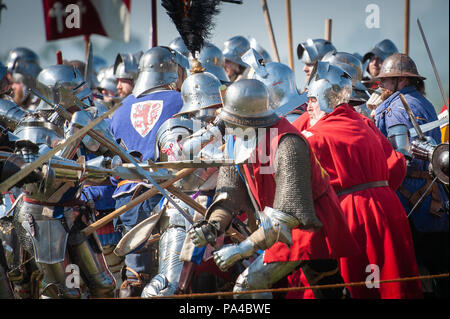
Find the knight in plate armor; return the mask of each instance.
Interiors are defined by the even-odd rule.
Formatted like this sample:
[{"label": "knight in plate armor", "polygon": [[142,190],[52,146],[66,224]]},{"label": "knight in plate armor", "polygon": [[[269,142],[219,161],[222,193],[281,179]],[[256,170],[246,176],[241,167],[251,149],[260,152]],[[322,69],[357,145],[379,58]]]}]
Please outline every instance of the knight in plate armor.
[{"label": "knight in plate armor", "polygon": [[[87,288],[88,295],[92,297],[112,297],[115,285],[114,280],[108,269],[96,234],[85,237],[79,232],[93,220],[91,206],[79,199],[84,183],[84,179],[58,175],[50,164],[44,171],[41,181],[24,184],[22,188],[23,195],[18,199],[14,210],[13,221],[14,227],[23,248],[32,255],[43,276],[41,298],[81,298],[81,292],[79,282],[83,282]],[[13,132],[17,137],[15,153],[6,163],[13,162],[4,173],[11,175],[26,163],[31,163],[41,155],[46,153],[59,142],[69,137],[80,127],[92,120],[96,112],[92,102],[92,95],[90,90],[79,71],[74,67],[66,65],[54,65],[40,71],[37,81],[37,88],[41,101],[36,111],[26,116],[18,122]],[[108,149],[90,136],[85,136],[56,154],[57,159],[77,159],[82,162],[90,151],[95,154],[107,153]],[[97,133],[107,139],[108,133],[101,124],[95,128]],[[73,282],[67,279],[72,278]]]},{"label": "knight in plate armor", "polygon": [[[212,111],[221,106],[219,87],[222,83],[211,73],[197,69],[191,70],[191,75],[186,78],[181,88],[183,106],[175,116],[167,121],[158,129],[155,154],[158,154],[159,160],[163,162],[186,160],[192,159],[200,154],[187,154],[182,151],[184,139],[208,124],[215,117],[210,115]],[[192,224],[171,204],[166,200],[157,207],[155,214],[161,214],[154,222],[159,231],[160,236],[158,253],[159,253],[158,273],[145,287],[141,296],[146,297],[158,295],[173,295],[178,291],[180,277],[183,267],[183,261],[180,257],[181,251],[186,238],[186,233]],[[214,191],[217,174],[217,168],[198,168],[190,175],[173,185],[181,191],[206,206],[212,189]],[[178,198],[172,197],[194,220],[199,219],[200,215]]]},{"label": "knight in plate armor", "polygon": [[[149,160],[154,161],[158,159],[155,149],[149,145],[155,145],[158,130],[164,122],[181,110],[182,100],[179,90],[186,75],[186,70],[189,66],[187,58],[171,48],[158,46],[152,48],[143,54],[140,60],[139,73],[132,94],[123,100],[123,105],[114,114],[111,121],[111,131],[116,139],[120,139],[122,144],[130,151],[139,152],[140,160],[145,161]],[[125,255],[125,276],[120,292],[120,297],[133,296],[139,296],[151,277],[155,267],[155,250],[145,247]],[[112,180],[116,187],[113,197],[116,201],[116,209],[122,206],[152,186],[141,180],[123,179],[125,180]],[[149,217],[151,212],[162,198],[158,194],[122,215],[116,221],[122,221],[124,235],[139,223]]]},{"label": "knight in plate armor", "polygon": [[[223,110],[218,115],[232,131],[227,140],[227,155],[236,158],[243,152],[249,154],[249,159],[242,165],[226,167],[220,167],[214,202],[209,206],[205,220],[198,221],[189,231],[189,236],[198,248],[209,243],[213,244],[218,236],[224,233],[236,216],[244,212],[252,212],[259,225],[250,236],[239,244],[226,245],[213,253],[215,262],[221,270],[226,270],[239,260],[248,259],[251,264],[239,275],[234,287],[234,292],[243,292],[248,290],[269,288],[298,267],[303,268],[310,284],[334,283],[343,282],[338,270],[337,257],[351,255],[356,245],[343,218],[336,196],[329,186],[329,179],[315,158],[306,141],[286,119],[277,115],[269,106],[267,88],[261,81],[254,79],[245,79],[232,84],[225,93]],[[325,291],[314,291],[317,298],[341,298],[345,294],[339,288]],[[238,294],[235,298],[271,298],[272,294]],[[339,235],[335,232],[337,224],[341,225]],[[305,246],[298,247],[300,241],[310,243]],[[334,248],[327,247],[326,242],[330,243]],[[249,129],[243,136],[242,129]],[[258,135],[251,129],[258,130]]]}]

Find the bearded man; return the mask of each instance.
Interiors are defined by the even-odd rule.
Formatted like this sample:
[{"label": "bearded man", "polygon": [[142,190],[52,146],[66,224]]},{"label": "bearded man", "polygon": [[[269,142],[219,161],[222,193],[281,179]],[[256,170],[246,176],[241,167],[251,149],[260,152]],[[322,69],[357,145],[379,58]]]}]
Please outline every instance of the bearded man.
[{"label": "bearded man", "polygon": [[[406,176],[397,193],[409,217],[419,267],[425,267],[429,273],[435,274],[448,272],[449,242],[448,236],[449,232],[448,201],[448,195],[440,184],[434,183],[423,200],[412,210],[431,183],[433,177],[428,173],[430,162],[413,158],[408,164]],[[401,101],[400,94],[404,96],[412,111],[419,125],[437,120],[437,115],[433,105],[424,97],[425,91],[424,78],[418,72],[414,62],[408,55],[397,53],[385,59],[378,78],[380,82],[382,103],[376,109],[375,121],[377,126],[386,137],[390,128],[398,124],[404,124],[412,129],[413,125]],[[436,281],[434,287],[435,298],[448,296],[448,279]],[[425,133],[427,139],[436,143],[441,142],[441,130],[437,127]]]}]

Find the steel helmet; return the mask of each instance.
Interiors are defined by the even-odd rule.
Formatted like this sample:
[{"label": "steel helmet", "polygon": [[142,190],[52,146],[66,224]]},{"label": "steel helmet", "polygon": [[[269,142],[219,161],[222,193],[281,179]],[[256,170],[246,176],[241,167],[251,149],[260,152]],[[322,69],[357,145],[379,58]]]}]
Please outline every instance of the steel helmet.
[{"label": "steel helmet", "polygon": [[218,116],[228,124],[247,127],[269,127],[276,123],[279,119],[278,115],[275,112],[269,105],[268,100],[268,91],[265,85],[261,81],[254,79],[243,79],[231,84],[227,89],[224,98],[224,104],[222,109]]},{"label": "steel helmet", "polygon": [[203,109],[212,109],[220,107],[222,103],[219,88],[221,86],[221,82],[212,74],[208,72],[200,72],[198,73],[194,73],[187,77],[183,83],[181,88],[181,92],[183,101],[183,106],[179,112],[175,116],[187,114],[198,114]]},{"label": "steel helmet", "polygon": [[341,68],[337,66],[333,65],[328,62],[322,62],[320,61],[315,65],[315,69],[313,70],[307,94],[308,98],[312,97],[317,99],[320,109],[328,114],[333,111],[335,107],[343,103],[347,103],[350,99],[352,91],[352,85],[350,75]]},{"label": "steel helmet", "polygon": [[12,49],[9,53],[6,65],[9,70],[13,70],[12,69],[17,59],[21,59],[29,63],[33,63],[39,65],[40,63],[38,55],[32,50],[24,47],[17,47],[19,48]]},{"label": "steel helmet", "polygon": [[189,53],[190,53],[183,40],[181,37],[178,37],[176,38],[170,42],[168,46],[173,49],[177,51],[183,55],[187,57],[189,57]]},{"label": "steel helmet", "polygon": [[185,70],[189,67],[188,59],[177,51],[168,47],[157,46],[150,49],[144,53],[140,60],[139,69],[139,74],[133,90],[133,96],[138,97],[143,93],[155,88],[170,86],[174,86],[178,79],[178,65]]},{"label": "steel helmet", "polygon": [[114,65],[114,76],[118,79],[123,78],[132,80],[136,80],[138,73],[138,66],[139,62],[133,54],[129,53],[119,53],[116,58]]},{"label": "steel helmet", "polygon": [[366,91],[366,87],[361,83],[363,70],[361,60],[352,54],[346,52],[342,52],[330,51],[323,57],[321,61],[328,62],[341,68],[345,71],[351,76],[352,86],[353,87],[351,101],[356,102],[361,102],[363,103],[369,99],[369,95]]},{"label": "steel helmet", "polygon": [[382,65],[380,72],[376,78],[377,79],[385,78],[390,77],[411,77],[420,79],[425,80],[426,78],[422,76],[418,73],[416,65],[412,59],[408,55],[401,53],[394,53],[385,59]]},{"label": "steel helmet", "polygon": [[[78,99],[88,105],[92,105],[92,93],[88,85],[84,80],[83,77],[76,67],[62,64],[58,65],[54,65],[43,69],[39,74],[37,78],[36,85],[37,90],[46,98],[56,104],[60,104],[67,108],[71,106],[66,104],[69,103],[71,97],[66,96],[65,92],[61,88],[67,89]],[[40,110],[48,110],[52,108],[42,100],[38,107]]]},{"label": "steel helmet", "polygon": [[[229,82],[229,79],[224,68],[225,63],[225,59],[223,53],[218,47],[213,44],[209,42],[205,42],[203,46],[197,56],[197,60],[200,62],[207,72],[211,73],[217,77],[220,81],[225,82]],[[194,60],[193,59],[192,55],[190,55],[190,61]]]},{"label": "steel helmet", "polygon": [[227,40],[224,44],[224,50],[222,51],[225,58],[226,59],[245,67],[249,67],[243,60],[242,62],[241,56],[250,49],[250,43],[245,37],[241,36],[235,36]]},{"label": "steel helmet", "polygon": [[306,64],[310,64],[321,60],[326,53],[330,51],[335,51],[336,49],[333,44],[329,41],[322,39],[307,39],[307,42],[301,42],[297,47],[297,56],[302,62]]},{"label": "steel helmet", "polygon": [[375,45],[372,49],[363,56],[362,61],[363,65],[367,60],[371,60],[372,56],[376,56],[380,58],[383,61],[388,57],[393,54],[399,52],[397,48],[394,43],[390,40],[389,39],[385,39]]}]

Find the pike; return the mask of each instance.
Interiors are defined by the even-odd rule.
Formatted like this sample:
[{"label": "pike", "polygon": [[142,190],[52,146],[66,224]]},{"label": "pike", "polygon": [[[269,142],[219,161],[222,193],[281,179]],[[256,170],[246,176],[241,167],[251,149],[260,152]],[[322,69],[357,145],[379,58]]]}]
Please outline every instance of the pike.
[{"label": "pike", "polygon": [[84,75],[84,79],[86,79],[86,81],[89,87],[92,87],[92,77],[94,76],[93,73],[93,54],[92,41],[89,40],[87,44],[87,53],[85,66]]},{"label": "pike", "polygon": [[[105,225],[114,219],[118,217],[127,211],[154,196],[158,193],[158,190],[154,188],[151,188],[126,204],[122,206],[100,219],[91,224],[82,230],[81,233],[86,236],[88,236],[94,232],[99,228]],[[166,188],[181,179],[191,174],[195,171],[195,168],[187,168],[189,169],[184,169],[176,173],[174,177],[166,181],[162,182],[160,187]]]},{"label": "pike", "polygon": [[418,18],[417,20],[418,26],[425,45],[430,61],[432,65],[433,70],[440,89],[443,100],[445,105],[448,105],[448,101],[445,95],[442,83],[440,79],[439,75],[430,50],[423,30],[420,22]]},{"label": "pike", "polygon": [[269,34],[273,51],[274,52],[275,60],[276,62],[280,62],[277,46],[274,34],[271,20],[266,0],[261,0],[262,7],[265,19]]}]

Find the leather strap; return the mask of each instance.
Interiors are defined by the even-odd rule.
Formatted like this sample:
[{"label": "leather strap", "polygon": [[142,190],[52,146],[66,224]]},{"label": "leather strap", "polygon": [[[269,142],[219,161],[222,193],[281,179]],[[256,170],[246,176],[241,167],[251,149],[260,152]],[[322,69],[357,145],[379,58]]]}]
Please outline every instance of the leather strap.
[{"label": "leather strap", "polygon": [[339,196],[341,196],[371,188],[382,187],[390,186],[389,185],[387,180],[382,180],[384,181],[379,181],[361,184],[356,185],[346,189],[341,190],[337,190],[336,193]]},{"label": "leather strap", "polygon": [[408,190],[402,185],[397,189],[408,201],[411,207],[412,208],[418,201],[422,196],[428,196],[431,195],[430,213],[440,217],[442,216],[442,202],[438,185],[437,183],[434,183],[431,188],[426,195],[424,194],[429,185],[432,181],[431,175],[424,171],[414,170],[408,172],[407,177],[417,179],[425,179],[426,183],[423,187],[412,193]]}]

